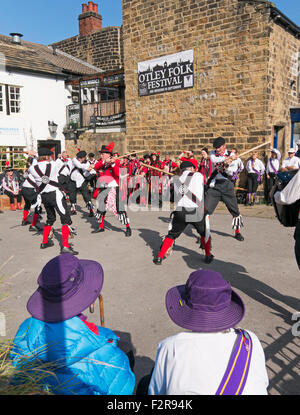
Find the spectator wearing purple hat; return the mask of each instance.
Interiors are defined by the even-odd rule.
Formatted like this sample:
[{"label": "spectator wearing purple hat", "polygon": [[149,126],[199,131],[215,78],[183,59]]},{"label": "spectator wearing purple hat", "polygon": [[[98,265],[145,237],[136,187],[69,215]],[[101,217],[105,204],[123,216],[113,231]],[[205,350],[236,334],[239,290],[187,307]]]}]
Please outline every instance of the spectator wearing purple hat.
[{"label": "spectator wearing purple hat", "polygon": [[230,284],[217,272],[203,269],[193,272],[189,277],[185,285],[181,285],[170,289],[166,295],[166,306],[169,316],[174,323],[183,328],[189,330],[167,338],[159,343],[155,364],[148,391],[149,395],[241,395],[267,395],[268,380],[263,349],[258,339],[254,333],[244,330],[235,328],[244,316],[245,310],[243,302],[237,293],[233,291]]},{"label": "spectator wearing purple hat", "polygon": [[13,361],[13,365],[20,369],[24,366],[24,359],[30,362],[37,362],[33,366],[36,371],[42,370],[49,364],[52,369],[48,371],[53,373],[42,379],[42,386],[54,394],[75,395],[129,395],[133,393],[135,382],[135,377],[130,367],[128,358],[124,352],[120,350],[117,344],[118,337],[109,329],[87,322],[87,318],[82,314],[88,307],[96,301],[102,289],[104,277],[103,269],[98,262],[90,260],[81,260],[70,254],[64,254],[54,258],[45,265],[38,279],[38,288],[28,300],[27,309],[31,316],[22,323],[14,339],[11,357]]}]

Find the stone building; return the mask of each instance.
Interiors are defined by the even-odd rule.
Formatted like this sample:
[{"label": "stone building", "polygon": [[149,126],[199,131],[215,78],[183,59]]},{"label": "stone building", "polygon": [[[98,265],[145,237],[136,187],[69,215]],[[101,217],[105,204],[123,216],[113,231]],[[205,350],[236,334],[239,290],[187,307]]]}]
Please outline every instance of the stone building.
[{"label": "stone building", "polygon": [[122,33],[122,29],[118,26],[102,27],[102,16],[98,12],[98,5],[89,0],[88,4],[82,4],[82,13],[78,16],[79,24],[79,34],[73,37],[54,43],[53,46],[71,55],[98,67],[105,71],[113,70],[117,70],[123,67]]},{"label": "stone building", "polygon": [[[269,1],[249,0],[123,0],[123,38],[126,93],[126,142],[128,151],[141,149],[167,151],[176,156],[180,150],[193,148],[197,155],[203,146],[211,148],[213,139],[220,135],[225,137],[230,147],[235,147],[241,152],[261,143],[269,142],[283,152],[294,145],[300,131],[300,105],[298,67],[300,43],[300,29]],[[187,88],[182,83],[182,76],[185,72],[192,76],[187,78]],[[182,60],[186,55],[189,63],[184,66]]]}]

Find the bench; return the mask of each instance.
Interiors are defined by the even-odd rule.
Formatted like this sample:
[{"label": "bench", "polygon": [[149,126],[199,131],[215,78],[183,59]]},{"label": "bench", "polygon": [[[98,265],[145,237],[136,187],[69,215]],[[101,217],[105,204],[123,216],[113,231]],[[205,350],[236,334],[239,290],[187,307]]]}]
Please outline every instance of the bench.
[{"label": "bench", "polygon": [[[3,211],[10,210],[10,201],[8,196],[6,195],[0,195],[0,211]],[[21,205],[23,209],[25,204],[23,199],[23,197],[22,200]],[[15,207],[16,205],[16,200],[15,202]]]}]

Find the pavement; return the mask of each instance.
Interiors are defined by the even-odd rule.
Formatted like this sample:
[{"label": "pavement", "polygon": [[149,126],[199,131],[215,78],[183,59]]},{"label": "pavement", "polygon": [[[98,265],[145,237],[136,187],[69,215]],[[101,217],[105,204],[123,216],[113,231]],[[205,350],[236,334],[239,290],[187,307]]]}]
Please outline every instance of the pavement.
[{"label": "pavement", "polygon": [[[277,221],[272,207],[261,205],[250,207],[241,206],[244,223],[243,233],[245,241],[239,242],[233,238],[231,224],[232,218],[221,204],[211,218],[214,261],[207,266],[203,261],[204,257],[196,242],[196,231],[189,226],[177,241],[172,254],[159,266],[152,264],[153,254],[157,253],[161,243],[161,236],[167,233],[170,211],[129,212],[133,233],[131,238],[124,237],[124,229],[112,214],[107,215],[105,233],[91,234],[96,221],[90,217],[81,202],[81,208],[77,216],[72,218],[79,234],[72,242],[79,253],[79,258],[95,260],[102,264],[105,274],[103,290],[105,326],[111,328],[120,338],[120,347],[125,351],[133,350],[135,357],[135,372],[137,383],[154,365],[158,341],[182,331],[169,318],[164,306],[165,294],[170,287],[185,283],[190,273],[197,269],[206,268],[219,271],[243,299],[246,307],[246,314],[240,326],[254,332],[259,338],[264,349],[270,383],[269,395],[300,395],[300,333],[293,331],[293,314],[300,311],[300,274],[294,256],[293,228],[285,228]],[[27,300],[36,288],[38,275],[44,265],[59,253],[59,242],[61,238],[59,219],[55,225],[55,247],[40,251],[41,235],[29,232],[27,227],[21,227],[22,211],[8,211],[0,215],[0,310],[6,317],[6,331],[0,339],[12,339],[22,321],[29,316],[26,307]],[[99,325],[99,310],[96,306],[94,315],[87,312],[89,320]]]}]

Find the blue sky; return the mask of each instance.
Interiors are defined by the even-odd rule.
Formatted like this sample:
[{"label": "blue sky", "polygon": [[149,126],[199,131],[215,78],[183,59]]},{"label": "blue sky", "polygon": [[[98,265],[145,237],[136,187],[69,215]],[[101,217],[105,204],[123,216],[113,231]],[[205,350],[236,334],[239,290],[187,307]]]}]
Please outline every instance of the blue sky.
[{"label": "blue sky", "polygon": [[[24,35],[23,39],[37,43],[48,44],[74,36],[78,34],[78,16],[81,12],[82,8],[82,3],[88,3],[88,1],[82,0],[14,0],[11,2],[7,0],[2,0],[0,12],[0,34],[7,35],[12,32],[18,32]],[[109,26],[120,26],[122,23],[122,0],[94,0],[98,5],[104,27]],[[282,12],[300,27],[300,0],[273,0],[276,5]]]}]

